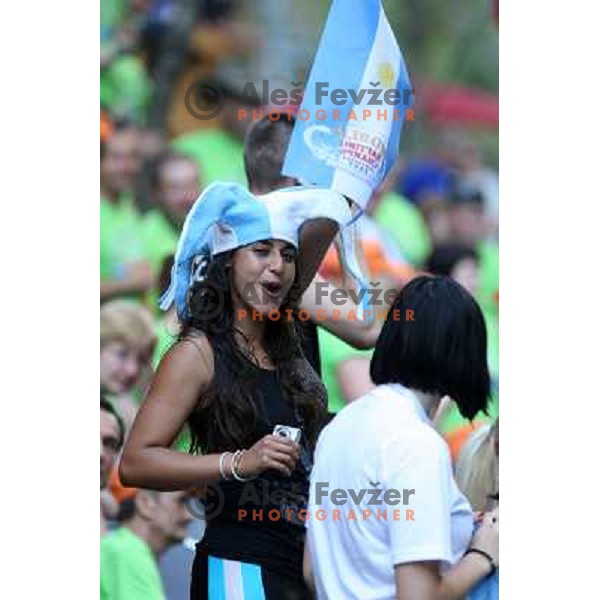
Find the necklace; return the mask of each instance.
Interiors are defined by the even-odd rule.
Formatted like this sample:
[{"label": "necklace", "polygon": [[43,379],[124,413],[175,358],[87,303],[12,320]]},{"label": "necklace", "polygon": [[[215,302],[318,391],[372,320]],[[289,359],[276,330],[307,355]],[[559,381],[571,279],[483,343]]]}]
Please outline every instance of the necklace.
[{"label": "necklace", "polygon": [[242,331],[238,328],[234,326],[234,333],[239,334],[242,343],[238,343],[238,347],[247,359],[248,358],[255,365],[260,368],[272,370],[273,365],[267,353],[262,349],[260,357],[256,351],[255,347],[250,338]]}]

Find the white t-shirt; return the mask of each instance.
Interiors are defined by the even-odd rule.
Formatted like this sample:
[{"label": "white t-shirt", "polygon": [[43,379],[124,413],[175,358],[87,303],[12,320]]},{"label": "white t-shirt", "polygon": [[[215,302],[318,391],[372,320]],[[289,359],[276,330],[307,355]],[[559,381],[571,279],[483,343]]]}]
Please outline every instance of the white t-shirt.
[{"label": "white t-shirt", "polygon": [[[311,480],[307,525],[309,546],[319,599],[344,600],[394,599],[396,592],[394,566],[403,563],[436,560],[445,568],[461,559],[473,533],[473,518],[470,505],[458,489],[454,480],[449,452],[446,443],[433,427],[416,395],[401,385],[381,385],[344,408],[322,432],[317,445]],[[413,510],[411,522],[407,510]]]}]

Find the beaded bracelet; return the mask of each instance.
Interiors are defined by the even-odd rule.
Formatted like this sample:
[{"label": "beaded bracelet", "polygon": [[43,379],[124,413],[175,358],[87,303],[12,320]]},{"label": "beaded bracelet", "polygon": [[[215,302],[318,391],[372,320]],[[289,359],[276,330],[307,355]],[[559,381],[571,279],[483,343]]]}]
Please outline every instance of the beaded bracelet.
[{"label": "beaded bracelet", "polygon": [[484,557],[490,562],[491,570],[488,576],[491,576],[495,572],[497,568],[492,557],[486,552],[480,549],[476,548],[470,548],[465,552],[465,556],[470,553],[478,554]]}]

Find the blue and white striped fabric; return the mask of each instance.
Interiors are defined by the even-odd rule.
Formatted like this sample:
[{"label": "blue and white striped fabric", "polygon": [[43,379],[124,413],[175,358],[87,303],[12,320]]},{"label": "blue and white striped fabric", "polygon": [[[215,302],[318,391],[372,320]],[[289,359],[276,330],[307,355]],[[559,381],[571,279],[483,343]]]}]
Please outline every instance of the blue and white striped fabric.
[{"label": "blue and white striped fabric", "polygon": [[336,192],[326,189],[295,187],[278,190],[262,196],[255,196],[239,184],[216,182],[206,188],[189,212],[184,224],[176,252],[169,287],[160,300],[160,307],[167,311],[174,302],[181,320],[187,317],[186,297],[192,278],[194,259],[204,257],[209,260],[215,255],[263,240],[272,239],[286,241],[298,249],[300,229],[306,221],[321,219],[333,220],[339,225],[346,268],[361,283],[363,278],[355,256],[351,228],[344,227],[352,221],[352,213],[345,198]]},{"label": "blue and white striped fabric", "polygon": [[[382,181],[393,165],[398,155],[403,122],[412,103],[411,83],[401,51],[379,0],[333,0],[291,139],[283,169],[285,175],[295,177],[305,184],[314,184],[332,189],[349,197],[364,209],[373,191]],[[346,90],[346,99],[331,96],[335,89]]]},{"label": "blue and white striped fabric", "polygon": [[261,566],[208,556],[208,600],[266,600],[262,579]]}]

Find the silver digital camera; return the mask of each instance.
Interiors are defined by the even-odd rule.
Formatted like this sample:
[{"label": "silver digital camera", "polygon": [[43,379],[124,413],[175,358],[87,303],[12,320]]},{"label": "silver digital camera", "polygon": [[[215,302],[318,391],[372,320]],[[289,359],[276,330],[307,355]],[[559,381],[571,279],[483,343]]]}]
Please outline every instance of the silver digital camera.
[{"label": "silver digital camera", "polygon": [[272,434],[284,438],[289,439],[296,443],[299,443],[301,436],[301,430],[297,428],[292,427],[283,425],[276,425]]}]

